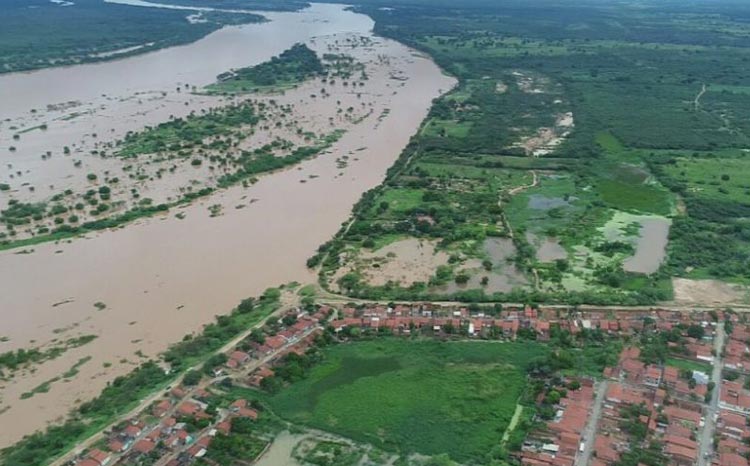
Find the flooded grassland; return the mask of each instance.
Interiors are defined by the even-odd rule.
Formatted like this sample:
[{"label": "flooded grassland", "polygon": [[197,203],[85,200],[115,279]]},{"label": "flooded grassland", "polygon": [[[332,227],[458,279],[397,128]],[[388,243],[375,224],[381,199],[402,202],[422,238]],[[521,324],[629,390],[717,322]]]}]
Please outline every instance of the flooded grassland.
[{"label": "flooded grassland", "polygon": [[[220,72],[265,61],[300,41],[319,52],[348,53],[365,65],[369,80],[355,91],[341,83],[326,86],[328,97],[321,98],[320,82],[308,82],[279,96],[255,95],[238,97],[290,109],[296,126],[275,125],[282,118],[277,111],[269,128],[258,127],[246,144],[253,145],[281,138],[304,144],[296,138],[298,127],[317,134],[341,128],[345,133],[320,154],[293,167],[260,177],[254,184],[233,186],[157,217],[139,220],[122,228],[57,243],[46,243],[0,253],[0,282],[2,289],[0,352],[33,347],[48,348],[77,336],[96,335],[96,339],[67,349],[57,356],[0,380],[0,424],[15,426],[0,433],[0,446],[5,446],[65,415],[75,405],[96,395],[109,381],[213,319],[216,314],[226,312],[241,299],[280,283],[315,280],[304,264],[318,246],[333,235],[363,192],[377,185],[424,118],[432,100],[454,84],[431,61],[400,44],[371,35],[372,20],[332,5],[317,5],[303,12],[267,14],[271,22],[223,29],[193,44],[109,63],[54,69],[0,78],[1,121],[0,147],[16,144],[16,151],[0,150],[3,170],[0,180],[12,188],[0,193],[3,209],[12,198],[24,202],[46,202],[60,190],[85,191],[105,177],[118,177],[122,184],[112,196],[127,194],[133,189],[157,202],[176,197],[188,186],[208,186],[216,181],[218,170],[184,165],[158,177],[158,163],[146,157],[135,162],[91,153],[131,132],[195,112],[227,104],[223,97],[192,94],[192,90],[211,83]],[[43,124],[47,127],[28,130],[14,140],[14,133]],[[129,174],[140,169],[146,176],[131,178]],[[124,171],[126,163],[141,165]]]}]

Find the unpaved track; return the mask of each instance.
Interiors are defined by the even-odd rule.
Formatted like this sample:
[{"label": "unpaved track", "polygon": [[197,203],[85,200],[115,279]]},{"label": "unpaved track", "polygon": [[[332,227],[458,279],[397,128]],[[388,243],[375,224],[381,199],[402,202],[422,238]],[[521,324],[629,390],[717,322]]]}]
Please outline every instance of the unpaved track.
[{"label": "unpaved track", "polygon": [[707,88],[706,84],[703,84],[701,90],[696,96],[694,100],[694,110],[698,110],[700,106],[700,98],[704,95],[707,90]]}]

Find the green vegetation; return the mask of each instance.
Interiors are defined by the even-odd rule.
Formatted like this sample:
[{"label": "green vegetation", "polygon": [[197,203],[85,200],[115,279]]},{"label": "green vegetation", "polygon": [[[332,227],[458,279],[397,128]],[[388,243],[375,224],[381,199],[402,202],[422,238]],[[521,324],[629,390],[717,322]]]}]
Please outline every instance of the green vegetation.
[{"label": "green vegetation", "polygon": [[545,355],[545,347],[534,343],[515,343],[495,344],[464,342],[442,343],[434,341],[411,341],[386,339],[330,347],[323,350],[323,362],[311,369],[308,376],[267,399],[274,412],[287,419],[340,434],[387,449],[433,455],[447,453],[458,460],[478,460],[497,453],[496,448],[514,413],[516,404],[523,395],[525,384],[524,369],[534,358]]},{"label": "green vegetation", "polygon": [[[359,464],[363,457],[363,450],[354,445],[339,441],[323,440],[314,442],[310,441],[302,442],[296,446],[293,452],[293,456],[303,464],[307,464],[321,466],[345,466],[355,464]],[[368,458],[372,458],[372,451],[367,451]]]},{"label": "green vegetation", "polygon": [[71,2],[52,3],[46,0],[5,0],[0,6],[0,15],[3,19],[3,27],[0,31],[0,73],[29,70],[47,67],[99,61],[147,52],[170,46],[192,42],[226,25],[263,21],[260,15],[205,12],[201,16],[206,21],[193,23],[186,21],[186,11],[131,6],[104,2],[100,0],[82,0]]},{"label": "green vegetation", "polygon": [[[446,2],[363,0],[357,9],[375,18],[377,33],[401,41],[430,54],[441,66],[460,80],[457,89],[436,100],[430,115],[390,172],[384,185],[365,195],[354,210],[353,222],[309,260],[309,266],[321,266],[322,285],[353,296],[377,298],[539,301],[644,304],[672,298],[670,277],[720,278],[744,283],[750,278],[750,186],[747,182],[750,87],[744,68],[750,56],[749,26],[741,18],[750,13],[749,6],[732,1],[705,6],[649,1],[636,12],[629,3],[605,4],[589,1],[575,5],[557,0],[495,3],[487,0],[470,0],[457,5]],[[448,266],[434,266],[429,282],[372,286],[367,275],[378,274],[364,258],[365,249],[376,251],[395,237],[437,240],[437,249],[452,257]],[[624,215],[672,217],[667,253],[657,273],[624,272],[625,261],[637,252],[637,227],[622,224],[612,239],[612,222]],[[466,264],[490,259],[493,273],[522,272],[528,283],[497,289],[483,271]],[[502,263],[488,256],[482,245],[492,235],[512,238],[516,252]],[[549,260],[538,252],[550,237],[564,249]],[[345,290],[335,289],[341,275],[347,275]],[[708,27],[705,17],[714,13],[717,23]],[[530,186],[531,169],[537,177],[536,186]],[[614,249],[606,244],[619,242],[628,246]],[[459,276],[458,287],[444,285]],[[606,19],[617,15],[617,25]],[[395,11],[380,7],[395,4]]]},{"label": "green vegetation", "polygon": [[14,351],[10,351],[0,354],[0,378],[4,379],[12,377],[17,371],[31,367],[33,365],[57,358],[70,349],[81,347],[97,338],[97,335],[86,335],[68,339],[62,342],[54,343],[48,347],[44,348],[19,349]]},{"label": "green vegetation", "polygon": [[231,419],[231,432],[227,435],[219,433],[212,440],[211,447],[208,451],[208,457],[219,464],[226,465],[233,464],[241,459],[248,458],[256,458],[264,449],[269,442],[254,435],[258,433],[253,421],[246,418],[236,418]]},{"label": "green vegetation", "polygon": [[[207,113],[198,115],[192,114],[185,118],[177,118],[139,132],[129,133],[119,145],[118,155],[122,157],[133,157],[143,154],[152,154],[162,152],[169,152],[185,158],[193,154],[192,150],[199,148],[225,149],[229,147],[229,143],[221,139],[232,136],[243,139],[242,135],[236,132],[243,127],[253,127],[261,120],[254,107],[250,102],[212,109]],[[213,139],[211,143],[203,143],[209,138]]]},{"label": "green vegetation", "polygon": [[217,78],[218,83],[207,86],[207,90],[212,93],[223,93],[246,92],[265,88],[280,89],[296,85],[310,78],[322,75],[325,71],[323,64],[316,53],[303,44],[295,44],[294,46],[268,61],[258,65],[220,74]]},{"label": "green vegetation", "polygon": [[669,366],[675,367],[681,370],[686,371],[697,371],[709,374],[711,373],[711,366],[707,363],[703,363],[691,360],[674,358],[675,357],[671,357],[666,359],[665,364]]},{"label": "green vegetation", "polygon": [[76,376],[79,372],[79,368],[92,359],[91,355],[86,357],[80,358],[71,368],[64,372],[61,376],[57,376],[50,379],[33,388],[33,389],[28,392],[21,393],[20,399],[28,399],[39,393],[47,393],[51,387],[52,384],[61,380],[66,380]]},{"label": "green vegetation", "polygon": [[[28,435],[16,444],[0,451],[0,465],[27,466],[40,466],[61,455],[81,440],[102,429],[120,415],[137,405],[147,395],[164,388],[189,366],[209,359],[215,351],[242,332],[265,319],[278,308],[280,292],[276,289],[269,289],[259,299],[245,299],[230,314],[217,317],[216,323],[204,326],[204,333],[197,336],[187,335],[182,342],[172,345],[162,358],[172,366],[173,371],[168,373],[154,361],[147,361],[127,375],[116,378],[98,397],[79,406],[63,424],[51,426],[44,431]],[[52,380],[35,388],[31,395],[48,390]],[[75,370],[88,360],[81,360],[66,375]]]},{"label": "green vegetation", "polygon": [[[78,206],[66,206],[62,201],[70,194],[55,196],[53,203],[23,203],[12,199],[5,210],[0,211],[0,223],[4,223],[10,234],[0,233],[0,250],[59,240],[90,232],[119,226],[137,219],[168,212],[170,208],[190,203],[195,199],[209,195],[217,188],[225,188],[239,182],[252,182],[256,175],[285,168],[317,155],[339,139],[343,130],[334,130],[328,134],[312,135],[305,138],[309,145],[295,147],[287,141],[277,140],[251,151],[241,149],[229,154],[229,149],[234,148],[252,132],[252,128],[262,120],[265,104],[256,105],[249,102],[213,109],[205,113],[171,120],[140,132],[129,133],[118,145],[118,155],[126,158],[148,156],[177,160],[194,157],[192,161],[203,159],[227,167],[217,179],[216,186],[186,191],[175,201],[153,205],[147,198],[130,209],[106,216],[110,206],[95,199],[108,200],[112,189],[105,185],[90,191],[83,197],[91,204],[98,206],[94,213],[97,218],[79,223],[76,215],[69,223],[56,222],[54,227],[40,227],[34,236],[15,240],[16,228],[76,210]],[[66,202],[71,203],[76,199],[68,198]]]}]

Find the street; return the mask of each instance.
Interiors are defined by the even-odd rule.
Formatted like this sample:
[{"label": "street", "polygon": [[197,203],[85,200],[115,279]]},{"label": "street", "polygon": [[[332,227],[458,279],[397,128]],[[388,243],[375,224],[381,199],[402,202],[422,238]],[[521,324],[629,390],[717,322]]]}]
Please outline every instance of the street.
[{"label": "street", "polygon": [[724,345],[725,333],[723,323],[717,323],[716,336],[714,342],[715,357],[711,379],[715,384],[709,405],[706,410],[704,425],[699,437],[699,451],[698,466],[705,466],[710,464],[710,456],[712,456],[712,439],[715,429],[715,419],[718,413],[719,396],[721,391],[721,383],[723,363],[722,358],[722,352]]},{"label": "street", "polygon": [[592,411],[590,415],[582,436],[582,440],[585,444],[583,452],[576,457],[575,466],[587,466],[589,463],[594,450],[594,443],[597,428],[601,414],[602,407],[608,387],[608,381],[604,380],[597,385],[595,399]]}]

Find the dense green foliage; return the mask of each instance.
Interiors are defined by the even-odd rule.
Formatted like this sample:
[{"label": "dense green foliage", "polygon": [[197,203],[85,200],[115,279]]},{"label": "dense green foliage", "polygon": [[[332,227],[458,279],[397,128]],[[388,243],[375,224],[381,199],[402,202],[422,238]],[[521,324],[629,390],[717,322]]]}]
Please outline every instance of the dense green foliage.
[{"label": "dense green foliage", "polygon": [[[672,276],[713,277],[742,282],[750,278],[750,191],[746,176],[750,162],[744,149],[750,141],[747,107],[750,83],[744,70],[750,57],[747,21],[750,11],[746,4],[730,1],[709,4],[646,1],[636,12],[628,2],[497,1],[479,0],[457,3],[414,0],[362,0],[358,9],[374,17],[377,32],[427,52],[460,81],[457,89],[435,101],[429,116],[381,187],[365,195],[355,208],[353,222],[332,241],[322,246],[309,265],[322,265],[322,284],[336,286],[331,274],[362,253],[406,237],[432,239],[455,260],[438,269],[427,284],[372,286],[357,266],[345,278],[344,293],[377,298],[433,299],[440,296],[471,301],[492,299],[635,304],[670,299]],[[638,221],[671,217],[666,258],[657,273],[624,270],[623,265],[637,251]],[[487,272],[516,267],[532,283],[503,293],[494,292],[480,276],[493,274],[460,267],[468,257],[490,262]],[[511,264],[500,264],[481,249],[486,237],[512,237],[516,250]],[[547,238],[553,238],[563,247],[565,258],[554,261],[542,258],[536,253]],[[573,126],[565,126],[565,114],[572,114]],[[560,142],[550,145],[548,135],[559,136]],[[530,183],[532,169],[539,179],[535,186]],[[716,22],[709,27],[705,15],[712,14]]]},{"label": "dense green foliage", "polygon": [[[203,13],[205,22],[190,23],[186,18],[189,12],[177,10],[138,7],[104,2],[100,0],[79,0],[72,2],[53,3],[46,0],[4,0],[0,5],[0,16],[2,23],[0,30],[0,73],[35,69],[44,67],[97,61],[155,50],[164,47],[192,42],[225,25],[261,21],[263,17],[253,14],[233,14],[213,12]],[[111,55],[112,52],[136,47],[137,49]]]},{"label": "dense green foliage", "polygon": [[[118,155],[122,157],[133,157],[142,154],[151,154],[161,152],[175,152],[180,155],[187,156],[192,155],[192,150],[200,147],[212,148],[221,142],[221,138],[234,135],[243,126],[253,127],[261,120],[252,104],[245,103],[212,109],[206,113],[192,114],[184,118],[177,118],[142,131],[129,133],[119,144]],[[210,138],[213,139],[212,144],[203,143]]]},{"label": "dense green foliage", "polygon": [[206,88],[211,92],[225,92],[250,91],[260,88],[286,86],[298,84],[312,77],[321,75],[324,71],[324,66],[316,53],[303,44],[298,43],[271,60],[251,67],[241,68],[235,71],[223,73],[217,77],[219,82]]}]

